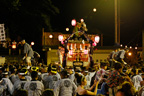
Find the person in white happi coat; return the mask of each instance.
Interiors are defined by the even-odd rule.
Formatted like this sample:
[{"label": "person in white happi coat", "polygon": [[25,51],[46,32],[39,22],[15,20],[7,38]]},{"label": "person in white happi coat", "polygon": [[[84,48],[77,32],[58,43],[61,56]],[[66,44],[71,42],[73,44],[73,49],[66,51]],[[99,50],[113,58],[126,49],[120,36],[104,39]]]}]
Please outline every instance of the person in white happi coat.
[{"label": "person in white happi coat", "polygon": [[[13,85],[12,83],[8,77],[3,77],[1,81],[0,80],[0,85],[3,86],[4,90],[3,91],[2,96],[8,96],[12,95],[14,90]],[[5,75],[8,75],[8,72],[4,72],[1,74]]]},{"label": "person in white happi coat", "polygon": [[24,87],[25,83],[29,81],[29,80],[26,79],[25,76],[26,75],[24,71],[20,71],[18,74],[19,80],[17,80],[14,84],[14,91],[16,91],[20,89],[24,89]]},{"label": "person in white happi coat", "polygon": [[38,72],[34,71],[33,70],[31,74],[32,80],[30,82],[26,82],[26,85],[25,83],[24,89],[28,91],[28,96],[41,96],[43,91],[44,91],[44,87],[43,83],[37,80],[38,78]]},{"label": "person in white happi coat", "polygon": [[55,88],[54,87],[54,92],[55,96],[75,96],[76,95],[76,91],[77,87],[73,81],[68,78],[68,72],[65,70],[64,69],[61,73],[61,77],[62,79],[57,82]]},{"label": "person in white happi coat", "polygon": [[56,66],[52,66],[51,69],[51,70],[48,75],[49,76],[45,76],[43,79],[43,82],[45,89],[54,89],[54,87],[57,81],[61,79],[59,76],[58,74],[57,76],[58,72],[57,74],[57,70]]}]

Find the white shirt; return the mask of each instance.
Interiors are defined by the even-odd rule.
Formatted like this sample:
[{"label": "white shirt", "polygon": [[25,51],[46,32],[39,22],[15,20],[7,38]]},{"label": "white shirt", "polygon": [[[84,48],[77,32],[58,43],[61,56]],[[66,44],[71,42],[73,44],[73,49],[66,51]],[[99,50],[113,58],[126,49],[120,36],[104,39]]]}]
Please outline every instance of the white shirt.
[{"label": "white shirt", "polygon": [[134,86],[136,89],[137,90],[141,87],[140,82],[143,81],[142,77],[139,75],[137,75],[133,77],[132,80],[134,84]]}]

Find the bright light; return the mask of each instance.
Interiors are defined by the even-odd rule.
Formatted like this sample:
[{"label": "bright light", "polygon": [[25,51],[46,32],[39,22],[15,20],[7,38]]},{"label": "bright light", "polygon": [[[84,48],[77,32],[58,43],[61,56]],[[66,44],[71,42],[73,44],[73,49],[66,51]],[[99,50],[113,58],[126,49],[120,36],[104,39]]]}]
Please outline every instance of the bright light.
[{"label": "bright light", "polygon": [[34,42],[31,42],[31,45],[34,45]]},{"label": "bright light", "polygon": [[86,41],[82,40],[82,43],[85,44],[85,42]]},{"label": "bright light", "polygon": [[88,54],[88,50],[84,50],[84,54]]},{"label": "bright light", "polygon": [[72,27],[73,26],[76,26],[76,20],[74,18],[71,22]]},{"label": "bright light", "polygon": [[96,12],[97,11],[96,8],[93,8],[93,12]]},{"label": "bright light", "polygon": [[53,35],[49,35],[49,38],[53,38]]},{"label": "bright light", "polygon": [[49,48],[49,51],[51,51],[51,48]]},{"label": "bright light", "polygon": [[84,22],[84,19],[79,20],[82,22]]},{"label": "bright light", "polygon": [[63,41],[63,35],[59,35],[58,38],[59,41]]},{"label": "bright light", "polygon": [[133,46],[130,46],[130,50],[132,47]]},{"label": "bright light", "polygon": [[[69,46],[71,46],[70,50],[74,49],[73,48],[72,44]],[[76,44],[74,45],[76,46]],[[76,47],[74,48],[76,49]]]},{"label": "bright light", "polygon": [[134,48],[137,49],[137,47]]},{"label": "bright light", "polygon": [[121,43],[120,47],[124,46],[122,45]]},{"label": "bright light", "polygon": [[127,48],[127,45],[124,47]]},{"label": "bright light", "polygon": [[133,54],[130,52],[127,54],[130,56]]},{"label": "bright light", "polygon": [[72,55],[73,55],[73,51],[71,50],[69,50],[69,54]]},{"label": "bright light", "polygon": [[100,37],[99,36],[95,36],[95,42],[98,43],[100,39]]},{"label": "bright light", "polygon": [[82,45],[80,43],[80,50],[82,50]]},{"label": "bright light", "polygon": [[12,46],[13,49],[16,49],[16,45],[14,43]]},{"label": "bright light", "polygon": [[69,28],[66,28],[66,31],[69,31]]}]

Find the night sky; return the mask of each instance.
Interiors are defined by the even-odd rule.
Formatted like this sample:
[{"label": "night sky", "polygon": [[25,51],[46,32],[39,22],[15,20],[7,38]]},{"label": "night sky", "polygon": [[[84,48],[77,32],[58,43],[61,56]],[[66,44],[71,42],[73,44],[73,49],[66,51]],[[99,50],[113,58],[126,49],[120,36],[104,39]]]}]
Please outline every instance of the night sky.
[{"label": "night sky", "polygon": [[[84,19],[86,24],[87,24],[88,29],[88,33],[103,34],[104,38],[104,46],[110,46],[114,45],[114,0],[52,0],[53,4],[57,7],[59,8],[60,12],[61,13],[56,16],[52,17],[51,22],[53,27],[53,31],[56,32],[61,32],[66,33],[65,28],[68,27],[71,29],[69,33],[71,33],[72,29],[71,24],[71,20],[75,18],[78,22],[82,18]],[[128,43],[128,46],[136,46],[138,43],[138,46],[141,46],[141,37],[142,29],[144,29],[144,0],[120,0],[120,9],[121,33],[121,44],[127,45]],[[94,14],[93,9],[94,8],[98,9],[97,10]]]}]

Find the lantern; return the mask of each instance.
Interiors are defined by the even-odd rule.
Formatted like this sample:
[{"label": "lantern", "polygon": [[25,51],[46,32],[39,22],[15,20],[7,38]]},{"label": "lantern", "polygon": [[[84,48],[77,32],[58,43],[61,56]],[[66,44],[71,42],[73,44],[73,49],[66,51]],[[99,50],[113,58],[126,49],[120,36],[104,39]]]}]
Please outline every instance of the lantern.
[{"label": "lantern", "polygon": [[84,22],[84,19],[80,19],[81,22]]},{"label": "lantern", "polygon": [[49,35],[49,38],[53,38],[53,35]]},{"label": "lantern", "polygon": [[74,18],[71,22],[72,26],[76,26],[76,20]]},{"label": "lantern", "polygon": [[13,44],[12,47],[12,49],[16,49],[16,44]]},{"label": "lantern", "polygon": [[73,50],[69,50],[69,54],[72,55],[73,55]]},{"label": "lantern", "polygon": [[88,54],[88,50],[84,50],[84,54]]},{"label": "lantern", "polygon": [[63,41],[63,35],[59,35],[58,38],[59,41]]},{"label": "lantern", "polygon": [[133,54],[130,52],[127,54],[130,56]]},{"label": "lantern", "polygon": [[69,28],[66,28],[66,31],[69,31]]},{"label": "lantern", "polygon": [[99,36],[95,36],[95,42],[98,43],[99,43],[100,37]]},{"label": "lantern", "polygon": [[93,8],[93,12],[96,12],[96,8]]},{"label": "lantern", "polygon": [[31,42],[31,45],[34,45],[34,42]]}]

